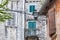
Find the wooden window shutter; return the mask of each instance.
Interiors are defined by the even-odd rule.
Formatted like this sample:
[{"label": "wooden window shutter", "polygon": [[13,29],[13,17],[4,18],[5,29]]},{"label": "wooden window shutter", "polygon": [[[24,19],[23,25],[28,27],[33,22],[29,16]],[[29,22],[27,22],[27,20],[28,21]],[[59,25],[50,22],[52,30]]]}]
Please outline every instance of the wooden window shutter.
[{"label": "wooden window shutter", "polygon": [[53,8],[51,9],[50,9],[48,13],[49,25],[49,34],[51,38],[56,32],[55,21],[55,15],[54,8]]}]

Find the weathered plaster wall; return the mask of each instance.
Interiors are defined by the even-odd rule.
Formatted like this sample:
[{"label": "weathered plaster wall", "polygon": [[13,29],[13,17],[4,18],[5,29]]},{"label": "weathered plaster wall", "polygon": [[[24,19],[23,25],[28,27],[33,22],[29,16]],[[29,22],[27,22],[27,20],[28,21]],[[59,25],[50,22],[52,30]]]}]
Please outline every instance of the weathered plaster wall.
[{"label": "weathered plaster wall", "polygon": [[56,25],[57,33],[56,31],[57,35],[57,39],[55,40],[60,40],[60,0],[56,0],[56,11],[55,15],[56,19]]},{"label": "weathered plaster wall", "polygon": [[47,40],[51,40],[51,39],[49,35],[49,22],[48,24],[49,20],[47,17]]},{"label": "weathered plaster wall", "polygon": [[47,19],[47,40],[51,40],[50,34],[51,35],[53,33],[54,33],[55,26],[54,25],[54,11],[53,7],[48,10]]}]

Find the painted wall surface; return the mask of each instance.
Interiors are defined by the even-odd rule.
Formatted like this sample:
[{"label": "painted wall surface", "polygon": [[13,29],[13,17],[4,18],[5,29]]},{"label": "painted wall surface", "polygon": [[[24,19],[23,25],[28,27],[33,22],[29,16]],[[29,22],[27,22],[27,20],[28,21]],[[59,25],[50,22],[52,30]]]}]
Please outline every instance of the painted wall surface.
[{"label": "painted wall surface", "polygon": [[[0,40],[18,40],[24,40],[24,17],[23,12],[21,13],[17,12],[13,12],[9,11],[9,13],[10,13],[13,15],[13,19],[9,20],[11,21],[6,21],[6,23],[5,24],[1,23],[0,24],[0,32],[1,36],[0,34]],[[9,3],[7,6],[9,9],[15,10],[24,11],[24,1],[23,0],[15,1],[12,0],[12,3],[10,0]],[[5,26],[12,26],[14,28],[9,28],[8,27],[7,32],[5,30]],[[17,27],[17,31],[16,30],[14,27],[15,25]],[[5,38],[7,35],[7,38],[5,39]],[[7,34],[6,36],[5,33],[6,33]],[[16,31],[17,33],[16,35]],[[0,1],[0,3],[1,3],[1,2]],[[14,31],[14,32],[13,33],[13,31]],[[13,38],[13,36],[14,36],[14,37]]]},{"label": "painted wall surface", "polygon": [[4,23],[0,23],[0,40],[5,40],[5,26],[4,28],[5,24]]},{"label": "painted wall surface", "polygon": [[56,6],[56,11],[55,15],[56,21],[56,25],[57,33],[56,31],[57,35],[57,39],[55,40],[60,40],[60,0],[56,0],[56,4],[55,2]]},{"label": "painted wall surface", "polygon": [[[47,40],[51,40],[50,37],[51,39],[53,35],[51,34],[56,33],[55,21],[55,16],[54,7],[53,7],[48,10],[47,19],[47,37],[48,35]],[[52,36],[51,37],[51,35],[52,35]]]}]

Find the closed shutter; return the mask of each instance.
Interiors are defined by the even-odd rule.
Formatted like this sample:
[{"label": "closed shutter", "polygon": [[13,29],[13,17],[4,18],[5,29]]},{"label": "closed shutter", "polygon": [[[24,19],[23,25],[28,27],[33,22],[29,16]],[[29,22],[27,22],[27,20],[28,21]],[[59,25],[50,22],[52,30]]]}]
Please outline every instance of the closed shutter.
[{"label": "closed shutter", "polygon": [[29,12],[34,12],[35,8],[35,5],[30,5],[29,10]]},{"label": "closed shutter", "polygon": [[51,36],[55,34],[56,32],[55,21],[55,16],[54,9],[51,9],[48,13],[49,25],[49,35]]},{"label": "closed shutter", "polygon": [[28,34],[31,35],[35,35],[36,33],[36,21],[29,21],[28,24]]},{"label": "closed shutter", "polygon": [[31,29],[35,29],[36,27],[36,22],[28,22],[28,28]]}]

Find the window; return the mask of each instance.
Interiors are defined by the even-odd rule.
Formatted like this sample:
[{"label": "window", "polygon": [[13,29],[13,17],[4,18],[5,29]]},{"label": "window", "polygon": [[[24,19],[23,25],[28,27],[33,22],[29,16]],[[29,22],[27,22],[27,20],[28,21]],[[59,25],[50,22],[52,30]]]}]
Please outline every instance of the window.
[{"label": "window", "polygon": [[30,5],[29,8],[29,12],[34,12],[35,8],[35,5]]},{"label": "window", "polygon": [[36,27],[36,21],[29,21],[28,24],[28,28],[31,29],[35,29]]},{"label": "window", "polygon": [[30,35],[36,35],[36,21],[29,21],[28,24],[28,35],[32,36]]}]

